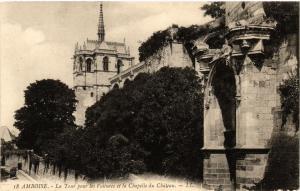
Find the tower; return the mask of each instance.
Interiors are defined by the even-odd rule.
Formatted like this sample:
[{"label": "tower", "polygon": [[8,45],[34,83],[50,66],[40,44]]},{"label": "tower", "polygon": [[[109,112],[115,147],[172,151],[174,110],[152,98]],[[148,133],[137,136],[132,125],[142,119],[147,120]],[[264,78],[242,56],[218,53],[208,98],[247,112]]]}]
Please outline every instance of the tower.
[{"label": "tower", "polygon": [[134,59],[130,54],[125,43],[126,42],[113,42],[105,40],[105,33],[103,13],[103,6],[101,2],[100,6],[98,26],[97,35],[99,40],[93,40],[87,39],[81,46],[76,42],[73,60],[73,86],[78,102],[76,108],[75,116],[77,125],[84,126],[85,114],[86,109],[92,105],[97,101],[101,99],[102,95],[110,90],[110,83],[109,79],[111,78],[120,72],[130,67]]}]

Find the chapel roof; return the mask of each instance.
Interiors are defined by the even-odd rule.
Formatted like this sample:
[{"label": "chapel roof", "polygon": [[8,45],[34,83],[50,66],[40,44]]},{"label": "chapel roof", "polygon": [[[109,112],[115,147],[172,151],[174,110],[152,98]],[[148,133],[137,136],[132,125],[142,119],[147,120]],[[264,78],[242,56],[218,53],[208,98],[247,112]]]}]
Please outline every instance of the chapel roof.
[{"label": "chapel roof", "polygon": [[120,54],[128,56],[130,56],[130,52],[129,47],[126,46],[125,41],[124,39],[124,42],[118,42],[106,41],[105,38],[104,20],[103,13],[102,2],[100,5],[99,18],[97,36],[98,34],[98,40],[92,40],[88,39],[80,45],[76,42],[75,49],[75,54],[89,53],[91,54],[97,52],[109,53],[116,54]]},{"label": "chapel roof", "polygon": [[97,50],[99,52],[104,51],[108,51],[113,52],[117,54],[130,54],[129,51],[129,47],[127,47],[125,42],[122,43],[120,42],[104,41],[100,42],[96,40],[90,40],[88,39],[83,43],[84,44],[79,46],[78,43],[75,48],[75,52],[86,51],[95,51]]}]

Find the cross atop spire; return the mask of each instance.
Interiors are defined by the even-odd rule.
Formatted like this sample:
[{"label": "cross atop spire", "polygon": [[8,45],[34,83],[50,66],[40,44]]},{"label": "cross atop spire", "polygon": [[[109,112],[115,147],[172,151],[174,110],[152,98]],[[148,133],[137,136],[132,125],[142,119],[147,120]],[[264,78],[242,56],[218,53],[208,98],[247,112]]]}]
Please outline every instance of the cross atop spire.
[{"label": "cross atop spire", "polygon": [[98,40],[99,42],[103,42],[105,39],[105,34],[104,23],[103,14],[102,5],[102,1],[100,4],[99,22],[98,25],[98,31],[97,36],[98,34]]}]

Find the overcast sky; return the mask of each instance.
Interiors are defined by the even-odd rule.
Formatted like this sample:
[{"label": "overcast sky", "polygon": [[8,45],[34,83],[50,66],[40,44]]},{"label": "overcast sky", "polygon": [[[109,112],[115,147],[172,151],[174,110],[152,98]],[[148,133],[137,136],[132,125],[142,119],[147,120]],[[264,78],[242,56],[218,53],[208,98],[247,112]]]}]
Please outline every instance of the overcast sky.
[{"label": "overcast sky", "polygon": [[[0,43],[1,83],[1,115],[0,122],[1,126],[5,125],[11,127],[14,122],[14,111],[21,107],[24,102],[24,91],[29,84],[37,80],[47,78],[58,79],[72,87],[72,62],[71,58],[74,51],[74,46],[77,41],[81,43],[86,39],[97,39],[97,28],[99,8],[99,3],[94,2],[14,2],[12,3],[0,3],[0,32],[1,39]],[[194,24],[203,24],[211,20],[211,17],[203,17],[203,11],[199,9],[203,3],[199,2],[166,2],[162,3],[128,2],[103,2],[104,19],[106,34],[106,40],[123,42],[124,37],[137,63],[139,41],[145,41],[153,32],[164,29],[173,24],[177,24],[181,26],[188,26]]]}]

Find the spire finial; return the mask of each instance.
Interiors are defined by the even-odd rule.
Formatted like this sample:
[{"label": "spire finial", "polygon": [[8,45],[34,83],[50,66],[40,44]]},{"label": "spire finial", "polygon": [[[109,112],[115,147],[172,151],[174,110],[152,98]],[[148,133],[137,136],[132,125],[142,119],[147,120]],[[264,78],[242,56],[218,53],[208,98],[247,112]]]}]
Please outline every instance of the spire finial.
[{"label": "spire finial", "polygon": [[100,4],[99,22],[98,25],[98,34],[97,32],[98,36],[98,41],[100,42],[104,41],[105,37],[104,21],[103,16],[102,1]]}]

